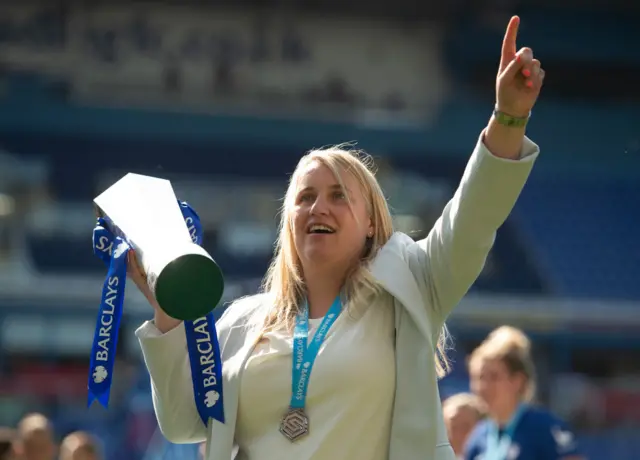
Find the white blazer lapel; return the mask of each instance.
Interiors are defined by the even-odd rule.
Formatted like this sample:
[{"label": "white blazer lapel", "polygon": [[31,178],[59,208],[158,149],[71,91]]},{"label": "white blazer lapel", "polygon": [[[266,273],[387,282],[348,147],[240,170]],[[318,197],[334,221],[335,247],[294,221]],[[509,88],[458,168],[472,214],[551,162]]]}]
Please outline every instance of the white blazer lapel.
[{"label": "white blazer lapel", "polygon": [[381,249],[369,267],[373,276],[395,299],[399,301],[412,318],[423,335],[430,340],[432,336],[430,325],[426,312],[428,307],[425,303],[425,299],[420,290],[414,276],[407,263],[398,251],[394,250],[403,243],[395,233]]}]

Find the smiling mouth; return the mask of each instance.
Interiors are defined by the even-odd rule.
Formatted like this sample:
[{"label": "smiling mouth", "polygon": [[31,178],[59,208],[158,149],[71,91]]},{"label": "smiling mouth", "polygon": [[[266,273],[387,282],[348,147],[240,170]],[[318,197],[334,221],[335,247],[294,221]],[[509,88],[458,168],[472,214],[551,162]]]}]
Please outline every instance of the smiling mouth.
[{"label": "smiling mouth", "polygon": [[336,233],[334,229],[326,225],[318,224],[314,224],[309,227],[307,233],[310,234],[331,234]]}]

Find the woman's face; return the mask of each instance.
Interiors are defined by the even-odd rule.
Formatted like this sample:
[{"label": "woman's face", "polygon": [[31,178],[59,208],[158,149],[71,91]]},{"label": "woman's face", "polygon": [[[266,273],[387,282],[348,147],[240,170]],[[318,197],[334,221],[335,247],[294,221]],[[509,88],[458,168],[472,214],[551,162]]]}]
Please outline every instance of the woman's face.
[{"label": "woman's face", "polygon": [[297,184],[292,216],[294,240],[297,253],[304,268],[319,266],[341,269],[348,266],[362,256],[366,239],[373,231],[366,201],[358,181],[350,172],[339,171],[344,188],[328,167],[317,161],[313,161],[302,171]]},{"label": "woman's face", "polygon": [[502,360],[479,360],[470,368],[471,388],[472,392],[481,398],[487,406],[490,412],[500,412],[514,405],[519,401],[524,382],[523,376],[519,373],[511,374]]}]

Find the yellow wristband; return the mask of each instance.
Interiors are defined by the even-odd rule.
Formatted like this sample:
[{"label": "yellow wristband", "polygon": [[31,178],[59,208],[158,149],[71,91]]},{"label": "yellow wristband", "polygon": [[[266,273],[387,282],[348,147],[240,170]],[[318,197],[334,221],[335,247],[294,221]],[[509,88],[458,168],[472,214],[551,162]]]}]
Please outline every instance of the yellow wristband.
[{"label": "yellow wristband", "polygon": [[500,111],[496,108],[493,113],[496,120],[499,124],[509,127],[515,127],[520,128],[526,126],[530,117],[530,113],[528,117],[515,117]]}]

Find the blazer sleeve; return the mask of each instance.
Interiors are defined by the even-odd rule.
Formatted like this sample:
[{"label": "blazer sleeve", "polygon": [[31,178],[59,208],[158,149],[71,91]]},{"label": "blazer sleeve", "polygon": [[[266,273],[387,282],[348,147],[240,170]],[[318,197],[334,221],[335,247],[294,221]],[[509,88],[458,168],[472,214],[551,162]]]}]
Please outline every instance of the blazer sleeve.
[{"label": "blazer sleeve", "polygon": [[[167,440],[175,444],[196,443],[205,441],[209,433],[198,414],[194,398],[184,323],[166,333],[161,333],[150,320],[135,331],[141,346],[145,364],[150,374],[154,409],[160,429]],[[261,300],[266,296],[251,296],[236,300],[226,308],[215,324],[222,353],[234,326],[246,323],[255,309],[262,305]]]},{"label": "blazer sleeve", "polygon": [[481,135],[468,163],[456,192],[426,238],[417,242],[411,258],[412,271],[420,273],[426,285],[429,304],[434,308],[440,322],[444,322],[447,316],[468,291],[483,269],[488,254],[494,242],[497,229],[503,224],[513,208],[524,186],[539,152],[538,146],[525,136],[519,160],[502,159],[493,155],[484,144]]},{"label": "blazer sleeve", "polygon": [[160,429],[167,440],[177,444],[202,442],[206,439],[207,429],[200,418],[196,408],[191,379],[190,363],[188,357],[184,323],[163,335],[150,320],[135,331],[141,346],[145,364],[150,374],[154,409]]}]

